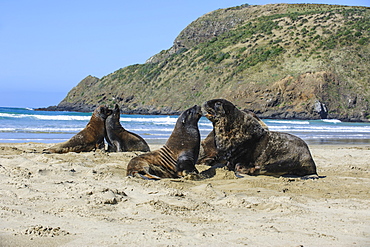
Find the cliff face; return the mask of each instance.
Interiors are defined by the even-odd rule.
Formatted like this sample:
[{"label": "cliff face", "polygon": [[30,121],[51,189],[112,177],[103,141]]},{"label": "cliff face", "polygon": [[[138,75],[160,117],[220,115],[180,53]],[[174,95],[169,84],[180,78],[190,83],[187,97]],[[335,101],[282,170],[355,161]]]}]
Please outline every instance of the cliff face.
[{"label": "cliff face", "polygon": [[334,118],[357,121],[368,121],[370,117],[370,8],[326,5],[298,4],[274,4],[261,6],[242,6],[214,11],[199,18],[181,32],[171,48],[152,57],[144,64],[133,65],[118,70],[100,79],[89,76],[80,82],[55,109],[89,111],[101,104],[113,105],[117,102],[125,113],[153,114],[176,114],[193,105],[215,98],[225,98],[235,103],[239,108],[252,110],[262,117],[269,118],[296,118],[305,119]]}]

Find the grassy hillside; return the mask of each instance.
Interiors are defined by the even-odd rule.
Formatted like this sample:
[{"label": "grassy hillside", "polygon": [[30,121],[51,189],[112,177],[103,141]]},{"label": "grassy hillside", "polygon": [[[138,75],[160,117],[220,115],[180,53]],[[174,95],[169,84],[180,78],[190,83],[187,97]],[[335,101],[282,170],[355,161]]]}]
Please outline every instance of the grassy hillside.
[{"label": "grassy hillside", "polygon": [[170,49],[163,51],[149,59],[146,64],[137,64],[120,69],[100,79],[88,76],[73,89],[57,107],[67,109],[91,109],[100,104],[112,105],[118,103],[127,112],[158,114],[175,113],[213,98],[225,98],[233,102],[243,109],[250,109],[262,117],[285,118],[316,118],[325,117],[365,121],[369,119],[370,79],[370,8],[311,4],[271,4],[273,5],[253,6],[245,5],[232,8],[216,10],[197,19],[181,32]]}]

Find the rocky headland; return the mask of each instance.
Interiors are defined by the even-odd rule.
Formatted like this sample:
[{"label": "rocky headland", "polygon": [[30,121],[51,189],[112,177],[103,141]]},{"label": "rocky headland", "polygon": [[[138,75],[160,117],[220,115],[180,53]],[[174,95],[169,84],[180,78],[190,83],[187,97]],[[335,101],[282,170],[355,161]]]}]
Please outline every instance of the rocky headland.
[{"label": "rocky headland", "polygon": [[132,114],[176,114],[191,106],[213,98],[224,98],[230,100],[240,108],[251,110],[262,118],[301,119],[335,118],[345,121],[370,121],[370,8],[364,7],[312,4],[288,4],[246,5],[213,11],[199,18],[186,27],[178,36],[170,49],[162,51],[147,60],[146,64],[137,64],[122,68],[102,78],[88,76],[69,92],[67,96],[56,106],[47,107],[41,110],[91,111],[100,104],[112,106],[116,103],[120,105],[123,113]]}]

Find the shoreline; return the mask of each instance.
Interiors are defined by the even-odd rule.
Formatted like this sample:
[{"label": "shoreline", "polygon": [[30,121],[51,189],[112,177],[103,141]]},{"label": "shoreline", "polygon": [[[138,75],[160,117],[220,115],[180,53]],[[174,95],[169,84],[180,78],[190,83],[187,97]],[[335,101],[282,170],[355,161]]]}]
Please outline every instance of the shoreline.
[{"label": "shoreline", "polygon": [[[171,245],[182,246],[191,245],[195,246],[226,245],[241,246],[245,245],[260,246],[366,246],[370,244],[370,195],[368,189],[370,185],[370,145],[313,145],[309,147],[317,166],[320,179],[304,179],[289,177],[250,176],[240,179],[235,178],[234,173],[218,167],[210,178],[200,180],[176,179],[163,179],[159,181],[149,181],[125,176],[127,163],[140,152],[115,153],[97,152],[57,154],[43,154],[39,152],[51,144],[37,143],[0,143],[0,241],[3,246],[113,246],[132,246],[138,243],[150,243],[154,246],[164,246]],[[210,167],[196,166],[200,172],[205,171]],[[162,145],[150,145],[152,150],[160,148]]]}]

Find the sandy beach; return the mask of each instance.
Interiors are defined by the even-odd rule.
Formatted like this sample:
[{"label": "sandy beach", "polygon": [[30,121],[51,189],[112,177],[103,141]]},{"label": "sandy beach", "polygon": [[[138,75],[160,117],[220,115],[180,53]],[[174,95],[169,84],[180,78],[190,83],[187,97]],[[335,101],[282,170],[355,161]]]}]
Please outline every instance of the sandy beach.
[{"label": "sandy beach", "polygon": [[[221,168],[214,170],[201,166],[196,167],[209,177],[198,181],[189,179],[165,179],[158,181],[147,181],[125,176],[128,161],[140,152],[116,153],[95,152],[59,154],[42,154],[42,150],[53,144],[23,143],[14,144],[0,143],[0,246],[206,246],[370,246],[370,146],[309,146],[315,161],[321,178],[304,180],[290,177],[279,178],[263,176],[236,178],[233,173]],[[151,150],[158,149],[161,145],[151,145]]]}]

